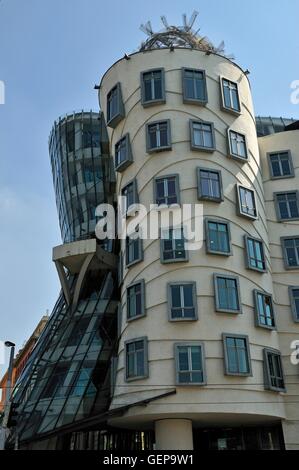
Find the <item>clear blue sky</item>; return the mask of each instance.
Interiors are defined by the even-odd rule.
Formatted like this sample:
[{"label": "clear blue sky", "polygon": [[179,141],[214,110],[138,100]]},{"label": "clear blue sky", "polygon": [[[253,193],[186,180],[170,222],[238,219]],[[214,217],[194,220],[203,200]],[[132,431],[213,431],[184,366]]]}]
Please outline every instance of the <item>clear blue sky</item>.
[{"label": "clear blue sky", "polygon": [[298,56],[299,46],[299,0],[250,0],[246,2],[238,0],[181,1],[175,0],[111,0],[0,0],[0,79],[6,83],[6,105],[0,105],[0,314],[0,340],[11,339],[20,347],[47,309],[51,310],[58,294],[59,284],[51,258],[51,250],[60,240],[48,153],[48,136],[53,122],[58,116],[74,109],[98,109],[97,95],[93,88],[105,70],[126,52],[135,51],[145,36],[139,29],[140,24],[150,19],[155,30],[162,28],[159,16],[165,14],[170,24],[182,24],[181,14],[185,12],[190,16],[194,8],[200,12],[197,23],[203,33],[217,45],[224,39],[227,52],[234,53],[239,64],[250,71],[256,114],[292,117],[299,117],[299,107],[290,103],[290,83],[299,78]]}]

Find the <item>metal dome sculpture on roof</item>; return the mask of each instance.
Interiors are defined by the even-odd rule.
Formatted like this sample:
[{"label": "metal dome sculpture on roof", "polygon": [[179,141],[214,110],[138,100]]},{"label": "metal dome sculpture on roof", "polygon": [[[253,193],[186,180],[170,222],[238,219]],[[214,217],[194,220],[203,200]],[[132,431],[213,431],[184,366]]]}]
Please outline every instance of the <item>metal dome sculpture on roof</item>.
[{"label": "metal dome sculpture on roof", "polygon": [[213,53],[222,55],[231,60],[233,60],[234,56],[225,54],[224,49],[224,42],[222,41],[217,48],[211,43],[207,37],[199,36],[198,33],[200,29],[194,30],[193,26],[198,15],[198,11],[194,11],[189,21],[187,21],[187,16],[183,13],[183,26],[177,26],[169,25],[165,16],[161,16],[161,20],[164,26],[164,29],[155,33],[152,28],[150,21],[140,26],[140,29],[149,36],[147,40],[142,43],[139,50],[144,51],[168,47],[172,49],[177,48],[189,48],[203,51],[209,54]]}]

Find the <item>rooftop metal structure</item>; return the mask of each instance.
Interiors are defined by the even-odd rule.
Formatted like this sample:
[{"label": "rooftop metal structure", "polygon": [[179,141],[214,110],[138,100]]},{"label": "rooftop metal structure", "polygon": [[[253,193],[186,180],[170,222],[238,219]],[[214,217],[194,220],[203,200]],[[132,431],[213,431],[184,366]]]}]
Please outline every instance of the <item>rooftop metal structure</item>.
[{"label": "rooftop metal structure", "polygon": [[194,10],[188,22],[186,14],[183,14],[183,25],[179,26],[169,25],[165,16],[161,16],[161,20],[164,28],[158,32],[154,32],[150,20],[140,26],[140,29],[149,37],[141,45],[139,50],[144,51],[168,47],[172,49],[177,48],[188,48],[202,51],[208,54],[212,53],[222,55],[230,60],[234,60],[234,55],[225,55],[225,45],[223,41],[216,48],[207,37],[199,35],[200,28],[196,29],[193,28],[194,24],[199,13]]}]

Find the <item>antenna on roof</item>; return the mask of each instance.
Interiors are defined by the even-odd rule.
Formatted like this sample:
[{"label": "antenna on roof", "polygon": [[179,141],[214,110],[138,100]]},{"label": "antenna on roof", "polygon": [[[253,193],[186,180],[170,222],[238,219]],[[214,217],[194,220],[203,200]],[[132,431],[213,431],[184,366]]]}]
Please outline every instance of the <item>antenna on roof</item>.
[{"label": "antenna on roof", "polygon": [[169,27],[166,17],[163,15],[160,17],[162,22],[165,27],[165,28],[169,28]]},{"label": "antenna on roof", "polygon": [[188,26],[188,30],[191,30],[197,17],[199,13],[198,11],[194,10],[189,21],[187,25]]},{"label": "antenna on roof", "polygon": [[152,22],[148,21],[144,24],[141,24],[140,28],[141,30],[142,31],[149,36],[153,35],[154,34],[152,28],[151,23]]}]

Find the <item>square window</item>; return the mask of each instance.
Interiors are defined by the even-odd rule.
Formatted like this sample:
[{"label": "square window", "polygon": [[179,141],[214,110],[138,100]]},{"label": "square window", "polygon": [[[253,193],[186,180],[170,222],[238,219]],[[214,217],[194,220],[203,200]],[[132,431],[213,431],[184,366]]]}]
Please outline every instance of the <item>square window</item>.
[{"label": "square window", "polygon": [[274,196],[277,216],[278,220],[290,220],[295,219],[296,221],[299,217],[299,191],[291,191],[289,192],[282,192],[274,193]]},{"label": "square window", "polygon": [[240,114],[241,109],[240,104],[238,88],[238,84],[222,77],[221,82],[222,104],[222,108],[225,110],[238,114]]},{"label": "square window", "polygon": [[246,376],[252,376],[249,342],[248,337],[246,336],[231,334],[223,334],[224,355],[225,365],[225,372],[227,375]]},{"label": "square window", "polygon": [[155,191],[155,201],[157,205],[165,205],[169,206],[173,204],[180,204],[179,183],[179,175],[171,175],[159,177],[154,179]]},{"label": "square window", "polygon": [[115,170],[120,172],[127,168],[133,161],[131,148],[129,134],[127,134],[121,138],[115,145]]},{"label": "square window", "polygon": [[126,266],[129,267],[132,265],[137,263],[143,260],[143,254],[142,239],[139,235],[138,231],[126,237]]},{"label": "square window", "polygon": [[127,381],[146,378],[148,377],[148,344],[147,337],[143,337],[133,340],[125,341],[125,360],[126,364],[125,371],[125,377]]},{"label": "square window", "polygon": [[282,246],[284,257],[285,265],[286,269],[297,269],[299,266],[299,236],[297,237],[283,237],[281,238]]},{"label": "square window", "polygon": [[279,351],[268,348],[264,348],[264,365],[265,385],[265,389],[276,391],[285,391],[284,377],[283,372],[281,359],[281,355]]},{"label": "square window", "polygon": [[165,86],[164,69],[155,69],[147,71],[141,73],[141,102],[144,107],[153,105],[158,104],[162,104],[166,102],[165,95]]},{"label": "square window", "polygon": [[206,248],[208,253],[213,254],[225,255],[227,256],[232,254],[231,250],[230,235],[229,223],[218,220],[210,219],[206,219],[205,223],[206,233]]},{"label": "square window", "polygon": [[190,69],[182,68],[183,92],[183,99],[184,103],[198,104],[202,105],[207,103],[207,91],[205,71],[201,70],[194,69]]},{"label": "square window", "polygon": [[161,232],[161,262],[166,263],[184,261],[188,261],[188,254],[185,248],[185,243],[184,230],[181,226],[180,228],[175,228],[163,229]]},{"label": "square window", "polygon": [[224,275],[218,274],[214,274],[215,301],[216,305],[216,311],[230,313],[242,313],[241,311],[240,292],[238,278],[233,276]]},{"label": "square window", "polygon": [[147,152],[149,153],[158,151],[169,150],[171,149],[170,126],[170,120],[163,120],[165,121],[154,122],[147,124],[146,129],[146,144]]},{"label": "square window", "polygon": [[213,123],[204,121],[198,121],[190,120],[191,145],[191,149],[195,150],[199,150],[214,151],[215,149],[215,138],[214,127]]},{"label": "square window", "polygon": [[119,122],[123,119],[125,115],[120,83],[117,83],[110,91],[107,96],[107,126],[115,128]]},{"label": "square window", "polygon": [[196,286],[196,282],[179,282],[177,283],[172,283],[168,284],[168,299],[169,321],[176,321],[197,320],[197,309]]},{"label": "square window", "polygon": [[221,172],[217,170],[210,169],[204,168],[197,168],[198,195],[198,200],[208,200],[212,201],[219,202],[223,200],[222,182],[221,176]]},{"label": "square window", "polygon": [[229,152],[231,157],[237,159],[242,160],[246,160],[248,159],[248,155],[246,139],[245,135],[234,131],[229,129],[228,133],[229,143]]},{"label": "square window", "polygon": [[266,272],[266,262],[263,242],[260,240],[255,238],[249,237],[245,235],[245,242],[247,258],[247,268],[261,272]]},{"label": "square window", "polygon": [[206,383],[205,360],[204,347],[203,343],[199,342],[194,342],[190,343],[176,343],[175,346],[176,375],[176,381],[177,385],[205,385]]},{"label": "square window", "polygon": [[263,291],[254,290],[255,313],[256,315],[256,326],[262,327],[264,328],[275,329],[275,318],[273,304],[272,295],[262,292]]},{"label": "square window", "polygon": [[252,190],[243,186],[239,185],[237,185],[237,193],[238,203],[239,215],[240,215],[253,219],[257,219],[257,212],[255,196],[255,192]]},{"label": "square window", "polygon": [[144,280],[141,280],[127,287],[127,320],[135,319],[141,317],[145,315],[145,287]]},{"label": "square window", "polygon": [[294,322],[299,322],[299,286],[290,286],[289,289],[289,291],[291,306]]},{"label": "square window", "polygon": [[274,152],[268,153],[268,158],[270,170],[270,175],[272,179],[281,178],[285,178],[294,177],[294,168],[293,168],[291,152],[289,151],[283,151],[279,152]]},{"label": "square window", "polygon": [[121,194],[123,198],[121,204],[121,208],[122,214],[130,215],[130,210],[131,212],[134,208],[134,204],[138,204],[139,200],[138,196],[137,185],[136,179],[133,180],[121,189]]}]

